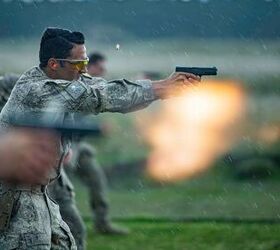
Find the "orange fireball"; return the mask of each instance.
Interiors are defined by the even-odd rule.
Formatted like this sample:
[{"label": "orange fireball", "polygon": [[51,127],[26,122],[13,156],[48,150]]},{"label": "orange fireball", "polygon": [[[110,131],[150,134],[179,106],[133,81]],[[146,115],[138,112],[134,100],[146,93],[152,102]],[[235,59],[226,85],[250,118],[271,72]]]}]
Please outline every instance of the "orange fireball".
[{"label": "orange fireball", "polygon": [[245,102],[244,90],[236,83],[232,81],[216,81],[204,81],[193,88],[188,89],[178,97],[164,102],[159,112],[147,121],[143,123],[144,136],[151,147],[151,152],[148,161],[147,171],[150,176],[158,180],[165,181],[173,181],[192,176],[210,167],[217,157],[226,152],[233,143],[236,136],[236,128],[239,123],[244,112]]}]

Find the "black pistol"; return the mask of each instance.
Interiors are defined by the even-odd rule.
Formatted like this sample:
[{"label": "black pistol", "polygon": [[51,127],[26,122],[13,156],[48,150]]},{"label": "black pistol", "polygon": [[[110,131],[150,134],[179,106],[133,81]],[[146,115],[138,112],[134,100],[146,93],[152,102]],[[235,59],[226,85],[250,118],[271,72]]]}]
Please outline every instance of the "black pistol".
[{"label": "black pistol", "polygon": [[42,116],[38,116],[38,113],[29,112],[24,114],[18,114],[12,117],[9,117],[9,121],[12,126],[19,127],[33,128],[44,129],[56,130],[58,132],[68,136],[75,135],[82,137],[85,136],[104,136],[105,132],[103,126],[89,118],[86,118],[82,115],[78,115],[75,120],[71,121],[62,121],[64,122],[51,121],[51,119],[46,119],[46,118],[51,118],[52,114],[50,113],[42,119]]},{"label": "black pistol", "polygon": [[215,67],[185,67],[177,66],[175,70],[175,72],[178,72],[191,73],[198,76],[213,75],[217,75],[217,68]]}]

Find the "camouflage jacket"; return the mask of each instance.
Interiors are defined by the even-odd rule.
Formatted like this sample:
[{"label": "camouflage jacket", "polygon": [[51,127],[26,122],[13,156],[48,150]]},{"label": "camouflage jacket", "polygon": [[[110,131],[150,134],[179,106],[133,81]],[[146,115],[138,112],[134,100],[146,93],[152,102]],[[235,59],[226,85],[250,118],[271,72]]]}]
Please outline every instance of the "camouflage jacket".
[{"label": "camouflage jacket", "polygon": [[[141,80],[133,82],[124,79],[120,80],[107,81],[101,78],[83,76],[78,80],[70,81],[58,79],[49,79],[46,75],[39,67],[34,67],[23,74],[16,83],[7,102],[3,108],[0,115],[0,128],[3,129],[10,126],[10,118],[19,114],[23,114],[27,112],[37,112],[41,114],[44,112],[51,112],[57,114],[50,118],[57,122],[67,119],[74,119],[73,113],[81,112],[91,114],[97,114],[101,112],[118,112],[125,113],[143,108],[147,106],[156,99],[152,87],[151,80]],[[68,139],[62,138],[61,143],[61,158],[70,147]]]}]

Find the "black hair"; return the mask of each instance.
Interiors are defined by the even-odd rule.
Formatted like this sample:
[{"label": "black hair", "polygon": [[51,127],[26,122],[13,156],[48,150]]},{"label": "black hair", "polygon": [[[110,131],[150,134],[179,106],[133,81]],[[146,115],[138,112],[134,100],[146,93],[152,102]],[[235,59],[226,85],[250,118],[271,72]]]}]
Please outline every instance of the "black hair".
[{"label": "black hair", "polygon": [[92,64],[96,64],[100,61],[102,61],[106,60],[106,57],[102,54],[98,52],[93,52],[95,53],[91,53],[89,57],[89,65]]},{"label": "black hair", "polygon": [[41,39],[39,55],[40,65],[41,68],[46,67],[49,59],[52,58],[59,58],[64,59],[70,56],[71,50],[74,46],[74,44],[84,44],[85,40],[83,34],[79,32],[73,32],[69,30],[57,28],[47,28],[44,32]]}]

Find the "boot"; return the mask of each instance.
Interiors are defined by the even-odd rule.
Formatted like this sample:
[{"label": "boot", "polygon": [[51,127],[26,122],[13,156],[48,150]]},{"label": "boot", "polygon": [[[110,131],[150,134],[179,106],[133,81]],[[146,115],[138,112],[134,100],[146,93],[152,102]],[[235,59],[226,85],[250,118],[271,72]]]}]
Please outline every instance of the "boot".
[{"label": "boot", "polygon": [[111,235],[125,235],[129,234],[129,230],[128,229],[117,226],[114,225],[109,222],[105,222],[107,223],[96,223],[95,226],[95,230],[98,234]]}]

